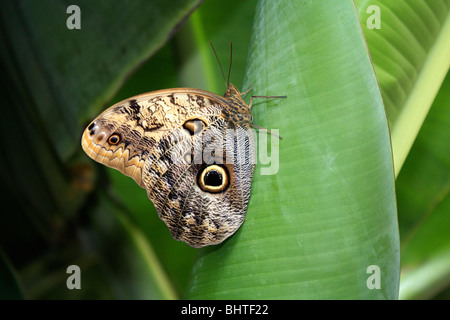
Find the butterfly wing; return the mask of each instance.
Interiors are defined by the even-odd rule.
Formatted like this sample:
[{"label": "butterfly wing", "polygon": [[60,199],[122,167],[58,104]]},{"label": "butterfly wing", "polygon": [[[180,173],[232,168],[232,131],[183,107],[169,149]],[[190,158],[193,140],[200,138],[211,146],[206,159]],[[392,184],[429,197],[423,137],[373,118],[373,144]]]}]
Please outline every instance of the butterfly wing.
[{"label": "butterfly wing", "polygon": [[[83,148],[90,157],[99,162],[114,168],[131,177],[141,186],[147,190],[148,197],[154,204],[160,218],[165,222],[174,238],[185,242],[194,247],[200,247],[219,243],[235,232],[243,222],[250,194],[251,183],[254,167],[254,142],[250,124],[238,124],[231,127],[224,110],[228,108],[228,101],[224,98],[202,90],[181,89],[159,91],[138,96],[119,103],[106,110],[91,123],[83,134],[82,143]],[[227,181],[220,191],[217,186],[221,177]],[[209,187],[207,183],[215,184]]]},{"label": "butterfly wing", "polygon": [[[160,141],[144,165],[144,182],[149,197],[156,207],[160,217],[166,224],[174,238],[185,242],[194,247],[200,247],[220,243],[235,232],[244,220],[250,193],[251,184],[254,168],[254,142],[251,130],[241,127],[232,129],[227,128],[225,120],[218,115],[209,117],[206,128],[201,133],[190,137],[186,136],[186,130],[178,129]],[[203,150],[201,160],[196,150]]]}]

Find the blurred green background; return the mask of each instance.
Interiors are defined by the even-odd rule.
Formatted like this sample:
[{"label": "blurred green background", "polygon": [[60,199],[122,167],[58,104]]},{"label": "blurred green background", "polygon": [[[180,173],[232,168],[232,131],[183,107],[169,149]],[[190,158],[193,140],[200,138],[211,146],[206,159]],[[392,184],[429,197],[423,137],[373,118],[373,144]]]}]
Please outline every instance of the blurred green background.
[{"label": "blurred green background", "polygon": [[[269,299],[448,299],[450,294],[450,80],[447,74],[450,62],[450,0],[371,1],[241,1],[195,0],[149,1],[43,1],[23,0],[2,2],[1,18],[2,115],[1,120],[2,210],[0,217],[0,299],[178,299],[182,298]],[[254,104],[255,123],[266,128],[280,128],[280,172],[275,176],[255,175],[247,219],[241,230],[223,245],[198,250],[173,240],[143,191],[133,180],[91,161],[81,150],[80,139],[85,126],[106,107],[135,94],[172,87],[194,87],[222,94],[225,88],[218,65],[208,42],[212,41],[224,68],[228,69],[230,42],[234,42],[231,82],[243,90],[254,84],[254,95],[288,95],[287,101],[265,101]],[[382,266],[382,287],[380,291],[366,289],[366,268],[371,262]],[[67,266],[78,265],[81,269],[81,290],[67,290]],[[81,11],[81,30],[67,29],[67,6],[77,4]],[[374,4],[379,8],[380,29],[372,29],[367,23],[376,12],[367,9]]]}]

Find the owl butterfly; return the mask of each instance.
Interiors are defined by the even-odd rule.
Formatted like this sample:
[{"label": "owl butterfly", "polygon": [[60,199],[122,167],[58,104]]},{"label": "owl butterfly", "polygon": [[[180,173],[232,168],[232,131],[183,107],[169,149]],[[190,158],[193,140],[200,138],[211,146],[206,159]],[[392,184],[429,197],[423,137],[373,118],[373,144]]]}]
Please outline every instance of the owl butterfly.
[{"label": "owl butterfly", "polygon": [[242,97],[246,92],[241,93],[235,86],[226,81],[227,89],[223,97],[207,91],[190,88],[165,89],[138,95],[120,102],[107,109],[91,122],[82,135],[82,147],[88,156],[100,163],[116,169],[135,180],[137,184],[146,189],[148,197],[153,203],[160,217],[166,224],[174,239],[183,241],[189,245],[197,248],[220,243],[233,234],[243,223],[249,200],[253,173],[256,161],[254,140],[251,128],[252,124],[251,105],[246,104]]}]

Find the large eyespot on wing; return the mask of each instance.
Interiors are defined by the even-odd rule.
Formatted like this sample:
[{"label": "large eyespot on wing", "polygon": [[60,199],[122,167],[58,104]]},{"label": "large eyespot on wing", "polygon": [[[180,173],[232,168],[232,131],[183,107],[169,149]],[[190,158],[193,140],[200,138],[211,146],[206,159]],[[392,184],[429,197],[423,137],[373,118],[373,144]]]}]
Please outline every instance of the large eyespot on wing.
[{"label": "large eyespot on wing", "polygon": [[225,166],[213,164],[205,167],[200,170],[198,176],[197,183],[201,190],[212,193],[217,193],[222,192],[228,187],[230,178],[229,174]]},{"label": "large eyespot on wing", "polygon": [[[212,165],[205,167],[201,165],[194,165],[187,168],[166,195],[163,205],[157,207],[158,213],[167,226],[174,239],[182,241],[193,247],[198,248],[221,243],[235,233],[244,221],[250,196],[250,189],[253,172],[253,165],[245,164],[238,169],[245,175],[239,176],[235,165],[218,166]],[[171,180],[171,172],[179,171],[179,168],[171,168],[170,172],[161,178]],[[241,190],[245,186],[249,189]]]}]

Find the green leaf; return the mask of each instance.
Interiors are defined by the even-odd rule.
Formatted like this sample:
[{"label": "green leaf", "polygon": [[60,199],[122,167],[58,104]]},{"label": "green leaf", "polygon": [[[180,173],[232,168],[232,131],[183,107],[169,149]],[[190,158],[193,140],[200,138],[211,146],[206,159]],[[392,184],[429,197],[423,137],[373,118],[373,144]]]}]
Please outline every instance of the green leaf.
[{"label": "green leaf", "polygon": [[[177,299],[177,293],[165,270],[161,264],[161,260],[157,255],[154,249],[139,226],[117,200],[103,195],[100,198],[101,203],[95,213],[94,219],[95,237],[99,239],[93,243],[100,247],[98,251],[103,253],[104,257],[107,262],[109,274],[109,280],[115,290],[115,296],[122,299]],[[96,282],[90,282],[91,286]]]},{"label": "green leaf", "polygon": [[249,42],[250,42],[252,21],[256,5],[256,0],[244,1],[230,1],[210,0],[202,4],[176,36],[176,43],[182,53],[181,58],[180,79],[181,85],[207,90],[222,95],[226,89],[223,77],[220,70],[220,66],[213,52],[209,41],[211,41],[218,56],[226,79],[228,75],[230,56],[230,43],[233,42],[230,82],[241,89],[245,71]]},{"label": "green leaf", "polygon": [[[356,0],[365,34],[381,89],[391,129],[392,142],[395,170],[398,175],[433,101],[450,66],[450,0],[380,1]],[[369,29],[367,21],[376,13],[369,9],[374,5],[380,10],[380,29]]]},{"label": "green leaf", "polygon": [[[81,30],[70,30],[65,26],[70,14],[65,11],[70,4],[65,1],[6,1],[2,7],[0,41],[3,49],[0,54],[0,62],[3,72],[1,83],[2,100],[7,111],[1,119],[0,134],[9,139],[2,139],[0,146],[3,151],[1,159],[2,172],[0,178],[5,190],[2,195],[2,203],[5,209],[0,219],[0,241],[5,253],[18,268],[21,278],[26,278],[24,295],[37,298],[48,297],[67,290],[63,281],[67,262],[84,261],[83,244],[89,247],[97,247],[92,243],[82,243],[85,237],[92,241],[90,230],[84,235],[84,223],[90,222],[91,199],[87,195],[100,171],[94,169],[85,155],[81,156],[80,137],[85,124],[100,111],[132,71],[162,47],[200,2],[196,0],[162,1],[76,1],[81,11]],[[149,267],[150,246],[143,246],[140,232],[121,221],[132,241],[126,243],[131,251],[136,252],[133,263],[146,265],[145,278],[153,272]],[[167,290],[156,290],[156,294],[149,288],[127,297],[175,297]],[[93,258],[96,273],[106,261]],[[84,297],[106,297],[86,290]],[[106,290],[108,298],[115,297]],[[115,280],[127,282],[123,278]]]},{"label": "green leaf", "polygon": [[79,124],[93,117],[123,82],[125,77],[140,63],[159,49],[175,31],[179,23],[200,3],[196,0],[182,1],[138,1],[126,2],[102,0],[95,3],[87,0],[77,1],[81,14],[81,30],[71,30],[66,27],[66,21],[70,15],[66,11],[69,5],[63,1],[13,1],[5,3],[2,12],[7,34],[6,45],[12,50],[18,53],[14,60],[16,77],[23,76],[24,85],[37,105],[36,111],[46,126],[53,128],[49,137],[61,158],[67,159],[77,147],[72,142],[79,139]]},{"label": "green leaf", "polygon": [[396,182],[401,240],[402,254],[402,279],[400,289],[400,299],[421,299],[432,298],[442,290],[449,287],[450,281],[449,259],[450,255],[450,239],[448,235],[450,228],[450,156],[448,144],[450,140],[450,114],[447,109],[450,104],[450,75],[448,74],[435,100]]},{"label": "green leaf", "polygon": [[0,299],[3,300],[19,299],[23,299],[22,291],[18,282],[17,276],[15,272],[10,264],[6,259],[2,250],[0,250]]},{"label": "green leaf", "polygon": [[[391,129],[395,171],[398,176],[396,185],[397,193],[402,254],[402,277],[400,295],[402,299],[415,298],[431,298],[449,285],[448,260],[448,217],[449,166],[450,156],[448,145],[449,136],[448,105],[448,79],[441,85],[450,65],[450,1],[370,1],[356,0],[370,51],[381,88]],[[376,15],[373,7],[378,8],[380,15],[380,29],[369,29],[369,20]],[[433,101],[439,89],[438,97]]]},{"label": "green leaf", "polygon": [[[252,83],[258,95],[287,95],[287,100],[253,101],[254,124],[271,129],[278,129],[283,141],[269,136],[272,163],[268,165],[257,164],[246,221],[238,232],[222,245],[201,250],[193,271],[186,297],[195,299],[396,299],[398,293],[399,271],[399,243],[397,227],[393,169],[388,128],[380,93],[364,40],[357,14],[352,1],[333,2],[332,6],[326,2],[260,1],[257,8],[244,87]],[[371,275],[367,270],[373,264],[381,269],[380,289],[369,289],[366,282]],[[276,174],[262,175],[262,167],[270,167],[279,170]],[[260,151],[264,143],[258,145]]]}]

